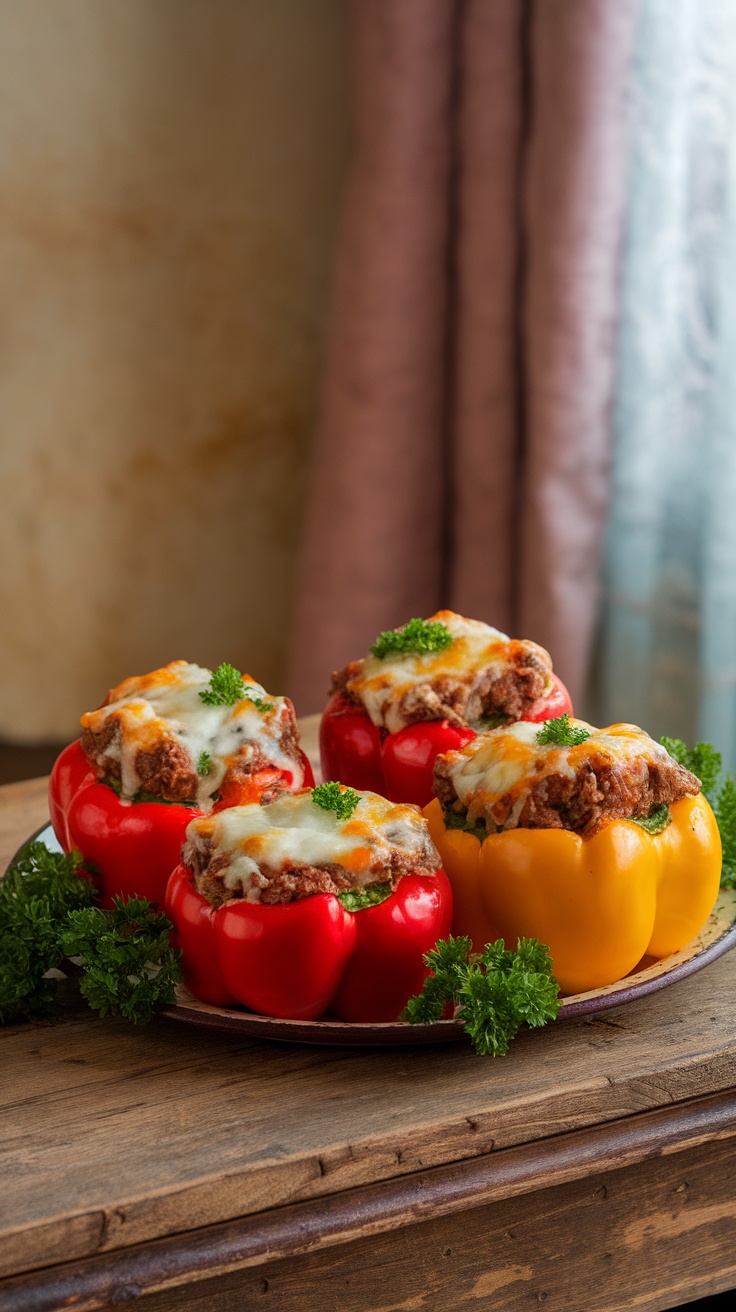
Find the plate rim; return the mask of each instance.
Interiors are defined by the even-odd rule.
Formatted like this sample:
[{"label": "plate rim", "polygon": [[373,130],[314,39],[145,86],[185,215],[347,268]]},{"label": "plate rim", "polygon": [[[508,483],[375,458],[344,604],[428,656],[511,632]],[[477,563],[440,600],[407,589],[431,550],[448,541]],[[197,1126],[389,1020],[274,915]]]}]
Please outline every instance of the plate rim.
[{"label": "plate rim", "polygon": [[[160,1009],[158,1016],[197,1028],[290,1042],[337,1046],[371,1046],[468,1041],[462,1020],[444,1020],[414,1025],[404,1022],[349,1022],[331,1018],[308,1021],[282,1019],[230,1008],[219,1008],[195,1000],[196,1006],[179,1003]],[[565,1022],[637,1001],[696,973],[736,946],[736,890],[734,890],[733,918],[714,940],[694,955],[648,978],[638,979],[634,972],[608,987],[611,991],[599,994],[592,991],[564,998],[554,1024]],[[10,868],[28,845],[53,829],[50,819],[27,837],[10,858],[6,870]],[[652,967],[646,967],[637,973],[642,975]]]}]

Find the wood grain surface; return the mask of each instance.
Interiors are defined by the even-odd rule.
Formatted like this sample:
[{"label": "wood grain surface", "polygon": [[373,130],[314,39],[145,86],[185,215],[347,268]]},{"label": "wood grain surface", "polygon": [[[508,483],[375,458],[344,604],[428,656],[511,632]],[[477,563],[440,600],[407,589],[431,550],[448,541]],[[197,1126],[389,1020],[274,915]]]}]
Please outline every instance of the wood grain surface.
[{"label": "wood grain surface", "polygon": [[[736,1286],[733,1179],[736,1168],[735,1144],[709,1145],[677,1157],[676,1163],[660,1160],[466,1211],[460,1219],[449,1216],[310,1255],[283,1260],[206,1281],[188,1290],[184,1305],[181,1287],[142,1300],[142,1312],[223,1312],[425,1312],[632,1312],[659,1312]],[[36,1312],[35,1308],[18,1306],[17,1312]]]},{"label": "wood grain surface", "polygon": [[0,1270],[4,1274],[119,1247],[474,1156],[723,1089],[736,1082],[736,1045],[733,998],[736,987],[736,955],[728,954],[699,975],[653,998],[589,1021],[522,1034],[503,1061],[481,1060],[467,1049],[330,1050],[252,1042],[232,1043],[159,1021],[137,1031],[118,1020],[100,1020],[83,1013],[47,1027],[9,1026],[0,1035],[2,1145],[0,1149]]},{"label": "wood grain surface", "polygon": [[[528,1307],[537,1268],[530,1255],[532,1230],[507,1268],[529,1270],[517,1290],[513,1279],[492,1285],[503,1248],[498,1227],[517,1225],[496,1209],[518,1206],[498,1182],[515,1176],[526,1199],[540,1195],[538,1227],[560,1209],[549,1197],[570,1188],[572,1229],[564,1244],[549,1219],[549,1242],[559,1246],[561,1272],[580,1255],[577,1225],[614,1213],[584,1200],[597,1197],[578,1177],[595,1158],[596,1170],[633,1170],[625,1138],[638,1125],[639,1156],[657,1152],[732,1154],[731,1104],[726,1099],[705,1131],[679,1103],[723,1092],[736,1083],[736,954],[731,953],[694,977],[643,1001],[596,1017],[521,1035],[503,1061],[481,1060],[466,1048],[325,1049],[240,1040],[185,1030],[161,1019],[139,1030],[71,1008],[51,1024],[0,1029],[0,1180],[0,1274],[8,1277],[64,1263],[134,1259],[151,1243],[195,1245],[219,1226],[261,1226],[269,1209],[317,1209],[342,1205],[359,1191],[418,1186],[438,1170],[468,1172],[460,1234],[496,1234],[493,1263],[486,1247],[475,1265],[470,1240],[452,1263],[438,1262],[437,1237],[458,1233],[445,1213],[453,1188],[445,1180],[431,1217],[384,1208],[393,1232],[347,1243],[348,1233],[321,1223],[331,1255],[290,1256],[298,1249],[283,1249],[276,1285],[264,1266],[235,1291],[233,1274],[217,1274],[207,1301],[186,1306],[247,1308],[268,1290],[275,1308],[294,1306],[296,1272],[324,1283],[326,1302],[311,1306],[426,1309]],[[46,817],[44,780],[0,788],[0,853],[7,857]],[[424,1302],[402,1294],[408,1246],[432,1272]],[[398,1275],[389,1303],[367,1288],[379,1262]],[[707,1204],[716,1247],[734,1206],[724,1198]],[[0,1308],[21,1308],[16,1282],[0,1285]],[[648,1149],[641,1127],[648,1112],[664,1119]],[[152,1312],[183,1305],[166,1292],[145,1299]],[[614,1134],[601,1158],[581,1136]],[[630,1263],[643,1274],[648,1240],[642,1239]],[[651,1176],[652,1210],[660,1206],[663,1185]],[[658,1238],[672,1252],[678,1222]],[[631,1306],[572,1300],[559,1307]],[[491,1186],[480,1179],[487,1167],[500,1173]],[[707,1176],[707,1154],[698,1167],[702,1190]],[[589,1269],[592,1280],[605,1258],[598,1253]],[[656,1296],[635,1306],[667,1307]],[[695,1293],[712,1287],[698,1274]],[[668,1203],[680,1218],[680,1197]],[[203,1258],[199,1274],[212,1273]]]},{"label": "wood grain surface", "polygon": [[[275,1262],[391,1233],[443,1217],[455,1217],[464,1235],[473,1224],[472,1212],[489,1204],[553,1189],[574,1181],[595,1180],[642,1163],[645,1176],[653,1158],[677,1156],[668,1171],[679,1182],[700,1146],[724,1144],[723,1166],[733,1158],[733,1147],[725,1141],[736,1138],[736,1093],[731,1093],[667,1108],[615,1123],[493,1153],[477,1159],[305,1203],[270,1210],[254,1218],[235,1221],[164,1240],[117,1251],[0,1283],[0,1312],[50,1312],[57,1308],[98,1309],[135,1297],[179,1289],[194,1279],[212,1294],[216,1277],[241,1272],[246,1276],[241,1288],[253,1287],[247,1275],[250,1268],[268,1265],[273,1276]],[[696,1231],[713,1221],[713,1208],[700,1207],[695,1225],[691,1212],[683,1232]],[[727,1211],[722,1187],[717,1198],[727,1220],[736,1209],[734,1198]],[[542,1276],[540,1247],[534,1267]],[[412,1272],[422,1287],[421,1267]],[[338,1251],[333,1258],[339,1266],[345,1260]],[[716,1272],[712,1267],[707,1272],[712,1285]],[[547,1207],[548,1214],[556,1205],[554,1195]],[[417,1244],[422,1245],[421,1228],[417,1233]]]}]

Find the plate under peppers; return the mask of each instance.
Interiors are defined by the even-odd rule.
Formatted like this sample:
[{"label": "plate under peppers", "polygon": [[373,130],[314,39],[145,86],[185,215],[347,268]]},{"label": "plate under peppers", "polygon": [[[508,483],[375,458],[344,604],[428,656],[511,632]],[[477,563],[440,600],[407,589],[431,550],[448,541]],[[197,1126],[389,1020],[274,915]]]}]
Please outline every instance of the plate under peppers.
[{"label": "plate under peppers", "polygon": [[[405,1022],[359,1023],[328,1019],[310,1021],[282,1020],[253,1013],[241,1008],[217,1006],[196,1000],[184,985],[178,985],[176,1005],[164,1008],[160,1015],[174,1021],[210,1030],[280,1041],[339,1046],[406,1045],[468,1041],[460,1020],[443,1020],[427,1024],[411,1025]],[[633,1002],[684,979],[708,965],[736,945],[736,889],[722,889],[712,913],[698,935],[679,952],[659,961],[644,958],[629,975],[613,984],[563,999],[556,1024]],[[61,850],[50,823],[29,837],[42,841],[52,852]]]}]

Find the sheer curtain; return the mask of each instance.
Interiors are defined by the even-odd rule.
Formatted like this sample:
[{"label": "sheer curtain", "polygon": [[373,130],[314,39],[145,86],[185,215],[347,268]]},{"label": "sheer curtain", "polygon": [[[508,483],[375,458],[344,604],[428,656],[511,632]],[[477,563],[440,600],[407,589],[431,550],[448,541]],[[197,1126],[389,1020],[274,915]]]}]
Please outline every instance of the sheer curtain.
[{"label": "sheer curtain", "polygon": [[620,296],[611,496],[605,563],[605,587],[595,714],[603,723],[623,719],[640,722],[651,732],[714,740],[731,769],[736,763],[736,97],[736,4],[731,0],[641,0],[634,46],[632,124]]}]

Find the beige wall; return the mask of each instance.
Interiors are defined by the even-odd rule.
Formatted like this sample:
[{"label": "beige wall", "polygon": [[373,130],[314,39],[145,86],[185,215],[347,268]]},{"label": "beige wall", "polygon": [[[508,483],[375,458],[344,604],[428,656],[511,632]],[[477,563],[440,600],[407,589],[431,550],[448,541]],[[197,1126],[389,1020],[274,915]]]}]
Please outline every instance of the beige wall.
[{"label": "beige wall", "polygon": [[348,141],[344,8],[341,0],[0,0],[0,607],[0,736],[24,741],[73,735],[78,716],[120,678],[181,656],[211,665],[227,658],[279,691],[290,612],[302,500],[323,343],[330,269]]}]

